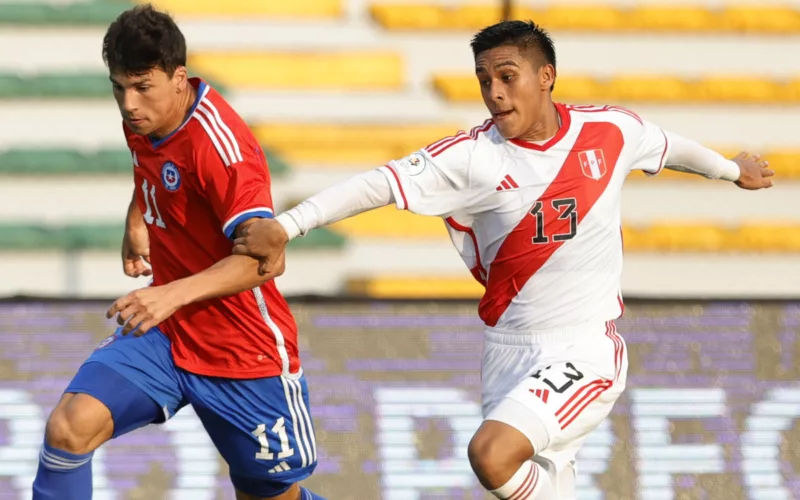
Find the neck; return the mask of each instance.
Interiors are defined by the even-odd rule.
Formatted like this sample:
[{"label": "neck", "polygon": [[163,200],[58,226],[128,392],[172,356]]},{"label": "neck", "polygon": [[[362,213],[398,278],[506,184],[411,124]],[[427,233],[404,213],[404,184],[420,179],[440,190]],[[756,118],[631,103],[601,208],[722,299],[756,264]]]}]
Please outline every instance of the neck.
[{"label": "neck", "polygon": [[197,91],[191,84],[187,85],[188,92],[184,93],[182,97],[177,104],[175,110],[165,126],[153,132],[150,136],[157,140],[166,137],[181,126],[188,117],[197,95]]},{"label": "neck", "polygon": [[533,126],[526,132],[517,138],[521,140],[530,142],[534,142],[547,140],[556,135],[561,125],[558,111],[551,100],[542,108],[542,114],[538,117]]}]

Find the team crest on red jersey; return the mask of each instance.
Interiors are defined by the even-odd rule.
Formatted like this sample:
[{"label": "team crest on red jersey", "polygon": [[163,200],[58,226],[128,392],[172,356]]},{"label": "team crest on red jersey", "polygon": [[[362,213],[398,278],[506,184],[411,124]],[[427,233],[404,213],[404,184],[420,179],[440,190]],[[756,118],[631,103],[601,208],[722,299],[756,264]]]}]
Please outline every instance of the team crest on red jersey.
[{"label": "team crest on red jersey", "polygon": [[602,149],[591,149],[593,150],[582,151],[578,153],[578,158],[580,162],[581,168],[584,175],[598,181],[606,174],[607,170],[605,158]]},{"label": "team crest on red jersey", "polygon": [[168,160],[162,167],[161,179],[165,189],[172,192],[176,191],[181,186],[181,178],[180,173],[176,165]]}]

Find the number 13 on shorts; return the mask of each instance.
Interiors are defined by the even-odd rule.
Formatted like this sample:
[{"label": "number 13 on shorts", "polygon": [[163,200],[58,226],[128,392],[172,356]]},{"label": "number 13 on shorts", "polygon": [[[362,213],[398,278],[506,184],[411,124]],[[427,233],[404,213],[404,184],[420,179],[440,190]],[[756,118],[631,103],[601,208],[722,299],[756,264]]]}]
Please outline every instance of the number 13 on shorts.
[{"label": "number 13 on shorts", "polygon": [[532,397],[540,399],[544,403],[553,411],[559,426],[563,430],[570,426],[588,406],[601,397],[604,392],[611,388],[614,382],[612,380],[594,376],[589,372],[581,371],[571,361],[548,366],[534,373],[529,384],[528,391]]}]

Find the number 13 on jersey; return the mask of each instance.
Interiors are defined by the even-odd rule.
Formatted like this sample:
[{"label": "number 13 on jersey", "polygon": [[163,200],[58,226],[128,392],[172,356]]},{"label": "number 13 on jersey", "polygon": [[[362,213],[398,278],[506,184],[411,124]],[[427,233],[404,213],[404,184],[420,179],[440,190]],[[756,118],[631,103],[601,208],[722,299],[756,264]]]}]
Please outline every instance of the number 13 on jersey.
[{"label": "number 13 on jersey", "polygon": [[552,199],[549,203],[538,200],[529,211],[536,219],[536,234],[532,238],[532,244],[546,244],[551,242],[561,242],[570,240],[576,236],[578,221],[577,202],[576,198]]}]

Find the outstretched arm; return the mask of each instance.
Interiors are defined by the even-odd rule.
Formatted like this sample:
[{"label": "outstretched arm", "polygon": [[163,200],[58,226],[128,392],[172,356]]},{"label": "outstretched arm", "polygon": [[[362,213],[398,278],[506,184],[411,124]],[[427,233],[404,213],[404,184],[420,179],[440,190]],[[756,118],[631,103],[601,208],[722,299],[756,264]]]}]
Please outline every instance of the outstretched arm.
[{"label": "outstretched arm", "polygon": [[256,256],[260,259],[259,271],[263,276],[272,277],[280,275],[283,271],[285,245],[293,238],[307,234],[311,230],[377,208],[394,203],[394,197],[388,180],[385,174],[377,169],[357,175],[324,190],[300,203],[295,207],[277,216],[274,220],[264,219],[244,228],[240,237],[235,240],[233,254]]},{"label": "outstretched arm", "polygon": [[771,187],[773,182],[768,178],[774,175],[774,171],[768,167],[768,161],[762,161],[760,156],[743,153],[730,160],[690,139],[686,138],[674,133],[665,131],[669,146],[665,167],[672,170],[701,175],[711,179],[720,179],[733,182],[745,189],[757,189]]}]

